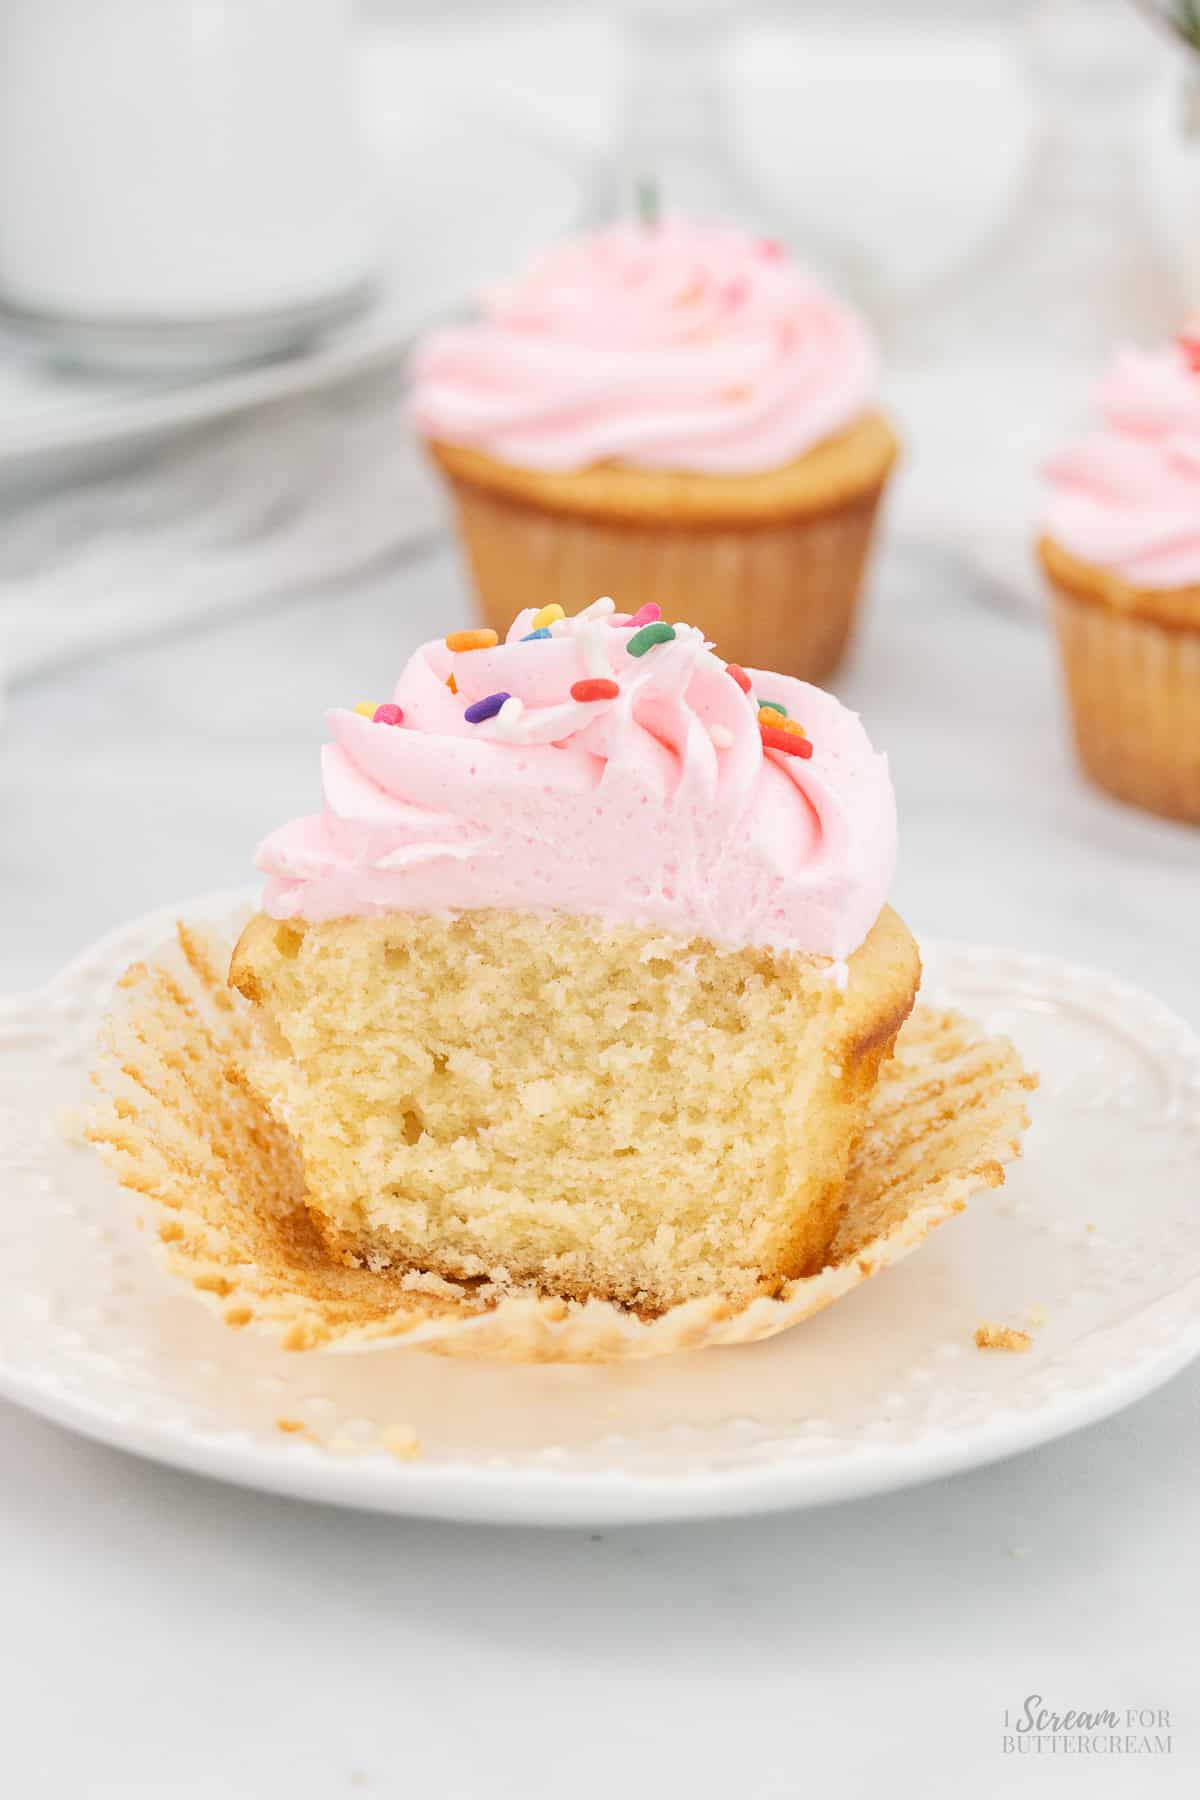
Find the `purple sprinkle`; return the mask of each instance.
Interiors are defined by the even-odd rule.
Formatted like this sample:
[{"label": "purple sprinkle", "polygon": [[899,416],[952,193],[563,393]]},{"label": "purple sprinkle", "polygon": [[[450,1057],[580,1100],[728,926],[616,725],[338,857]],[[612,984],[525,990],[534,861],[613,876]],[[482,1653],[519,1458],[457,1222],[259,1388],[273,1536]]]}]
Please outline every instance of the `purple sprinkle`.
[{"label": "purple sprinkle", "polygon": [[511,696],[506,692],[498,692],[487,696],[467,707],[464,714],[466,721],[473,724],[481,723],[495,716]]}]

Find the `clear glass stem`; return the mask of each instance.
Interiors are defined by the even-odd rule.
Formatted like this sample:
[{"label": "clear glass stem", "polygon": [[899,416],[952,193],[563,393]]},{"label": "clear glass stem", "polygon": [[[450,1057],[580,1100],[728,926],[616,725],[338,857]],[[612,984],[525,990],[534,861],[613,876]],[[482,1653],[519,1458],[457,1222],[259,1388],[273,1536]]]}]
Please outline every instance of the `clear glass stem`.
[{"label": "clear glass stem", "polygon": [[787,241],[806,265],[823,274],[862,306],[873,306],[873,276],[851,244],[830,240],[829,235],[775,205],[747,168],[737,146],[728,82],[739,32],[746,22],[746,9],[735,0],[626,0],[616,11],[622,32],[621,89],[617,110],[617,142],[613,159],[596,184],[588,214],[591,223],[601,223],[633,210],[645,183],[654,183],[661,206],[703,219],[724,219]]}]

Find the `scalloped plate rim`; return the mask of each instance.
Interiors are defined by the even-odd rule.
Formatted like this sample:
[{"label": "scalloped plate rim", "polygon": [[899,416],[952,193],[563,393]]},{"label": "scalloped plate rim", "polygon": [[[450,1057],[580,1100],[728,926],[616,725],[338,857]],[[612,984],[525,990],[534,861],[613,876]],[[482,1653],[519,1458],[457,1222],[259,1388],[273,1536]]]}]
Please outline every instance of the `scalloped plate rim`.
[{"label": "scalloped plate rim", "polygon": [[490,1470],[447,1461],[428,1467],[381,1456],[336,1457],[307,1445],[225,1447],[207,1443],[202,1434],[180,1437],[160,1427],[136,1428],[15,1380],[0,1366],[0,1397],[83,1437],[169,1468],[274,1495],[368,1512],[437,1519],[452,1523],[585,1528],[752,1516],[875,1497],[1009,1460],[1112,1417],[1164,1385],[1200,1355],[1200,1283],[1195,1283],[1197,1312],[1189,1333],[1162,1353],[1082,1392],[1084,1404],[1046,1406],[1031,1415],[1012,1409],[998,1414],[987,1431],[957,1438],[947,1432],[939,1450],[871,1446],[820,1469],[821,1481],[805,1463],[782,1459],[763,1468],[647,1475],[622,1470],[577,1472],[548,1468]]}]

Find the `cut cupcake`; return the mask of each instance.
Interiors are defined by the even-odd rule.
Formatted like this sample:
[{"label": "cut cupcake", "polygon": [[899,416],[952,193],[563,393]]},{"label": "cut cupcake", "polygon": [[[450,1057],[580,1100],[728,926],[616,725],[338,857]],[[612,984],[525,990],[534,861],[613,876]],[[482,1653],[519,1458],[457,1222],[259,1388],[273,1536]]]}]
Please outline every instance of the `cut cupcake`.
[{"label": "cut cupcake", "polygon": [[253,1003],[262,1030],[240,1073],[300,1153],[306,1207],[331,1256],[350,1267],[578,1301],[605,1300],[651,1315],[700,1297],[741,1305],[824,1267],[840,1223],[847,1171],[881,1067],[913,1005],[920,975],[916,944],[885,902],[896,850],[891,779],[856,717],[816,687],[723,663],[694,625],[664,621],[652,605],[629,617],[602,600],[565,619],[556,605],[519,614],[502,644],[489,633],[455,633],[416,652],[384,707],[332,712],[322,813],[282,828],[261,847],[265,899],[235,948],[229,980]]},{"label": "cut cupcake", "polygon": [[838,665],[851,631],[877,510],[897,450],[893,433],[877,409],[877,354],[862,320],[789,262],[778,243],[734,228],[669,218],[654,224],[629,222],[549,250],[517,279],[485,296],[478,320],[432,333],[414,360],[414,418],[451,488],[483,616],[500,632],[530,592],[576,612],[601,588],[653,594],[672,618],[682,613],[740,662],[766,664],[809,680],[823,679]]},{"label": "cut cupcake", "polygon": [[1075,742],[1084,768],[1096,783],[1123,800],[1171,818],[1200,824],[1200,332],[1156,351],[1120,353],[1101,387],[1102,424],[1092,435],[1055,458],[1047,470],[1049,489],[1040,554],[1050,588]]}]

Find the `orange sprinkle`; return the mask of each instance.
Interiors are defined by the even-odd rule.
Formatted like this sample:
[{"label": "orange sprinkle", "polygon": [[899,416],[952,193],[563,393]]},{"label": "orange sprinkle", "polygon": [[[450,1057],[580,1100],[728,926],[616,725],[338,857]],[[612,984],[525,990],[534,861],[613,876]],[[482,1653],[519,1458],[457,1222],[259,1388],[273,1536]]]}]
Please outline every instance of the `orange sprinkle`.
[{"label": "orange sprinkle", "polygon": [[447,648],[454,652],[462,652],[495,647],[499,641],[497,632],[489,628],[481,628],[456,631],[447,635],[444,640]]},{"label": "orange sprinkle", "polygon": [[805,738],[807,734],[797,722],[768,706],[759,706],[757,714],[757,721],[761,727],[785,731]]},{"label": "orange sprinkle", "polygon": [[457,684],[454,675],[450,673],[445,684],[452,693],[458,693]]}]

